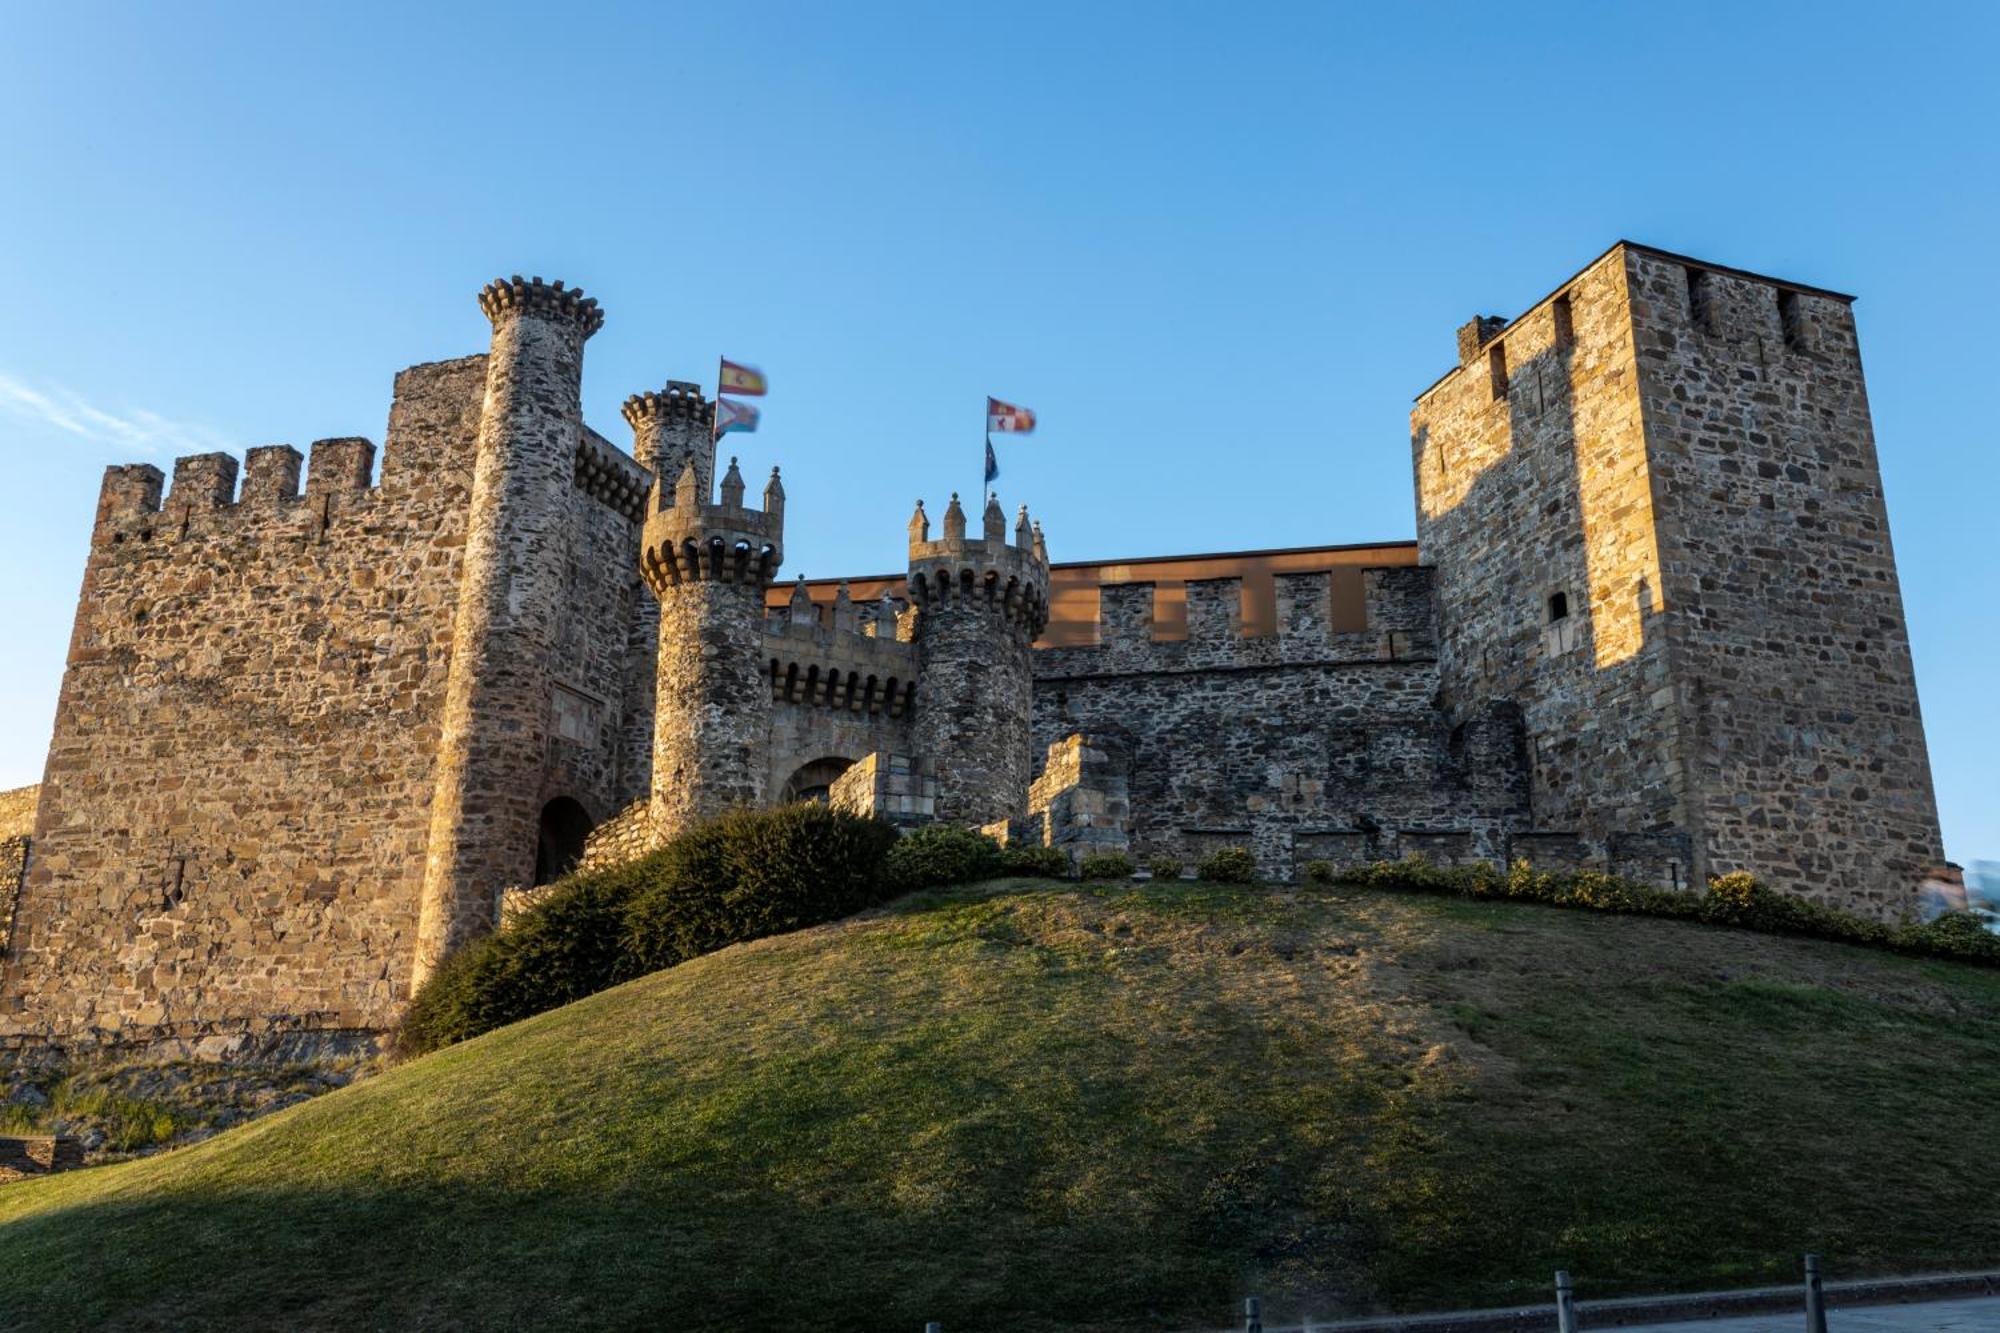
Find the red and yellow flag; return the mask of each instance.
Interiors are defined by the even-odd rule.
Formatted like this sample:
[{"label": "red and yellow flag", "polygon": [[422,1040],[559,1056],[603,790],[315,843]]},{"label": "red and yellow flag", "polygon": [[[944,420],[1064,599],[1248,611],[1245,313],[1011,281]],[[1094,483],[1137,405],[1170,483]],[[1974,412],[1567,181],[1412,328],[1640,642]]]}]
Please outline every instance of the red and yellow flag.
[{"label": "red and yellow flag", "polygon": [[989,433],[1028,433],[1035,429],[1036,417],[1032,410],[1003,402],[989,396],[987,410],[987,428]]},{"label": "red and yellow flag", "polygon": [[721,362],[718,393],[746,396],[765,396],[768,390],[768,382],[764,373],[753,367],[733,362],[725,358]]}]

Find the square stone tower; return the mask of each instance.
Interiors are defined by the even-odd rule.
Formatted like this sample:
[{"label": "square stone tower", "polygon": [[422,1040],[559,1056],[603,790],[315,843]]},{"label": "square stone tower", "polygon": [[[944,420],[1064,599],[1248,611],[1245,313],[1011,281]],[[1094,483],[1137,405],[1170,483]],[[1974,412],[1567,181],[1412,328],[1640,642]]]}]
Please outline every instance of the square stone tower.
[{"label": "square stone tower", "polygon": [[1777,887],[1887,917],[1911,906],[1919,879],[1943,853],[1850,298],[1621,242],[1516,320],[1476,319],[1459,331],[1459,365],[1418,398],[1411,417],[1420,553],[1437,571],[1443,704],[1460,720],[1491,697],[1518,700],[1527,720],[1534,828],[1576,834],[1615,869],[1667,884],[1700,884],[1707,875],[1747,869]]}]

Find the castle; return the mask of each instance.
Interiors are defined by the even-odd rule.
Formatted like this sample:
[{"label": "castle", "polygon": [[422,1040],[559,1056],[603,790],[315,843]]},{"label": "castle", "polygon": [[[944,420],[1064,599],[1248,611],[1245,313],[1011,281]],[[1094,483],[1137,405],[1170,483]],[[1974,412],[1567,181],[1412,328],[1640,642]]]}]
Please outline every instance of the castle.
[{"label": "castle", "polygon": [[604,320],[596,303],[562,284],[512,278],[482,290],[490,350],[397,376],[378,482],[368,439],[250,449],[243,468],[223,454],[105,473],[32,839],[9,843],[0,1035],[14,1042],[128,1041],[221,1056],[381,1033],[440,957],[498,920],[503,899],[586,861],[617,860],[723,808],[819,796],[908,825],[943,819],[1067,848],[1199,854],[1248,845],[1266,875],[1408,855],[1603,868],[1672,887],[1741,868],[1787,890],[1880,916],[1900,913],[1942,848],[1849,297],[1620,242],[1514,320],[1476,318],[1459,331],[1457,364],[1416,399],[1411,420],[1419,541],[1051,567],[1040,527],[992,500],[911,518],[905,573],[837,584],[783,584],[785,493],[775,469],[755,506],[733,460],[718,478],[711,401],[682,381],[628,399],[629,454],[582,422],[581,355]]}]

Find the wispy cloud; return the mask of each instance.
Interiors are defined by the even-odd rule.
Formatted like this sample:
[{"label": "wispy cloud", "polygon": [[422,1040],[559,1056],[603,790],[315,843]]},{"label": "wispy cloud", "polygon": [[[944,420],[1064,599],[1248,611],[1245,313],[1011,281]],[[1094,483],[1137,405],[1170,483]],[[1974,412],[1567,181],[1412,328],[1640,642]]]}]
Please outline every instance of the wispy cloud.
[{"label": "wispy cloud", "polygon": [[123,451],[176,454],[231,448],[231,442],[212,429],[191,423],[173,421],[147,409],[130,409],[118,413],[99,407],[80,395],[59,386],[38,386],[0,371],[0,415],[37,423],[65,434],[111,446]]}]

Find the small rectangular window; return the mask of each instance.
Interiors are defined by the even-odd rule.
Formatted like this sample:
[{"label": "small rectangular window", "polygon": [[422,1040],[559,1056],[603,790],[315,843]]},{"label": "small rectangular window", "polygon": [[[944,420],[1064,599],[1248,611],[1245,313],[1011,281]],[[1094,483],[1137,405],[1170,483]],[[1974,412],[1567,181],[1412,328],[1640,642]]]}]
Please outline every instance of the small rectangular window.
[{"label": "small rectangular window", "polygon": [[1566,591],[1557,591],[1550,594],[1548,600],[1548,618],[1551,623],[1568,618],[1569,613],[1568,599]]},{"label": "small rectangular window", "polygon": [[1508,397],[1508,369],[1504,343],[1496,341],[1489,349],[1488,356],[1492,400],[1497,401]]},{"label": "small rectangular window", "polygon": [[1554,331],[1554,344],[1559,350],[1571,347],[1574,342],[1574,332],[1571,299],[1567,292],[1555,297],[1552,308]]},{"label": "small rectangular window", "polygon": [[1712,328],[1712,304],[1711,277],[1708,271],[1690,268],[1686,272],[1688,303],[1690,321],[1704,332]]},{"label": "small rectangular window", "polygon": [[1804,331],[1801,317],[1800,298],[1797,292],[1781,290],[1777,294],[1778,309],[1783,340],[1786,347],[1793,351],[1804,350]]}]

